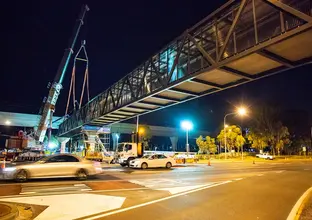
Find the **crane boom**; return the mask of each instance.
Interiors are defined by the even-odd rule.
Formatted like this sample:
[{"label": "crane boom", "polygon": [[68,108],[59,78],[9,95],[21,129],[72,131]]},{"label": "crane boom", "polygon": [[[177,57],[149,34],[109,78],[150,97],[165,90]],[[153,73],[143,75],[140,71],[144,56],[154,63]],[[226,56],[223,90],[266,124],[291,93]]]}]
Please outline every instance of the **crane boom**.
[{"label": "crane boom", "polygon": [[73,34],[69,42],[69,46],[65,51],[62,59],[59,66],[53,83],[49,91],[48,97],[45,103],[38,126],[35,137],[38,142],[43,142],[46,133],[49,120],[52,116],[54,111],[55,105],[58,99],[58,97],[62,88],[62,84],[68,64],[73,53],[73,49],[75,45],[80,29],[83,24],[83,20],[87,11],[89,11],[89,7],[86,5],[84,5],[81,10],[80,14],[73,31]]}]

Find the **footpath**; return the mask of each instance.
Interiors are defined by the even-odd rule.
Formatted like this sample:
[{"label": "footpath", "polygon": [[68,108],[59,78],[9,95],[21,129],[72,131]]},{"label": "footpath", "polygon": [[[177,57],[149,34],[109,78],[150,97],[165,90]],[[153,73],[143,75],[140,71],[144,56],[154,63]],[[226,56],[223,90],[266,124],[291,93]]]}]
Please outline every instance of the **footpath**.
[{"label": "footpath", "polygon": [[312,218],[312,190],[307,197],[303,202],[301,206],[301,209],[300,207],[298,213],[299,217],[296,219],[303,220],[311,220]]}]

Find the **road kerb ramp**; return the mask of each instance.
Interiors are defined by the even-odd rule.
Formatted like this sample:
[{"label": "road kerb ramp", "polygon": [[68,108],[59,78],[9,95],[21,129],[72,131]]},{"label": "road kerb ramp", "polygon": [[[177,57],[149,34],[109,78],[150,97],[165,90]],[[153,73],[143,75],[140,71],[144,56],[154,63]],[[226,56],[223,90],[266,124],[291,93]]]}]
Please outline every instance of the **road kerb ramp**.
[{"label": "road kerb ramp", "polygon": [[309,188],[309,189],[305,191],[296,203],[292,209],[289,215],[288,216],[287,220],[299,220],[301,216],[302,212],[305,207],[305,205],[308,201],[310,197],[311,200],[312,196],[312,187]]}]

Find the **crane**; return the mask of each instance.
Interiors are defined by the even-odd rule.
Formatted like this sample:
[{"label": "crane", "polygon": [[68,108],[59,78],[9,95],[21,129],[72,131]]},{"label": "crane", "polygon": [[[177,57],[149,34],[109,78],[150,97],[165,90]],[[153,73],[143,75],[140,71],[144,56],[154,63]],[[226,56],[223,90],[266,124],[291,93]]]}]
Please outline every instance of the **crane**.
[{"label": "crane", "polygon": [[52,84],[49,91],[48,96],[44,105],[39,122],[38,127],[35,133],[35,139],[41,143],[42,143],[46,134],[47,128],[49,125],[49,120],[51,124],[56,103],[59,95],[62,88],[62,84],[68,64],[73,53],[73,49],[75,45],[78,35],[80,31],[81,27],[84,23],[83,21],[86,14],[90,9],[89,9],[88,5],[83,5],[81,12],[80,11],[79,17],[74,28],[72,36],[70,39],[68,48],[65,51],[62,59],[59,65],[56,75]]}]

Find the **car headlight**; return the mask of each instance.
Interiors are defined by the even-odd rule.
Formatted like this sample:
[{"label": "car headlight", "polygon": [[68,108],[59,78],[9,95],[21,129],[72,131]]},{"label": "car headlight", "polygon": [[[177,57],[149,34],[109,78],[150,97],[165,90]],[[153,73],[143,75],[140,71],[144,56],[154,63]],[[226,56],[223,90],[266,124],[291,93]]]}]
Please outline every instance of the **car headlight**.
[{"label": "car headlight", "polygon": [[3,171],[6,172],[11,172],[16,170],[16,168],[14,167],[6,167],[8,168],[4,168]]}]

